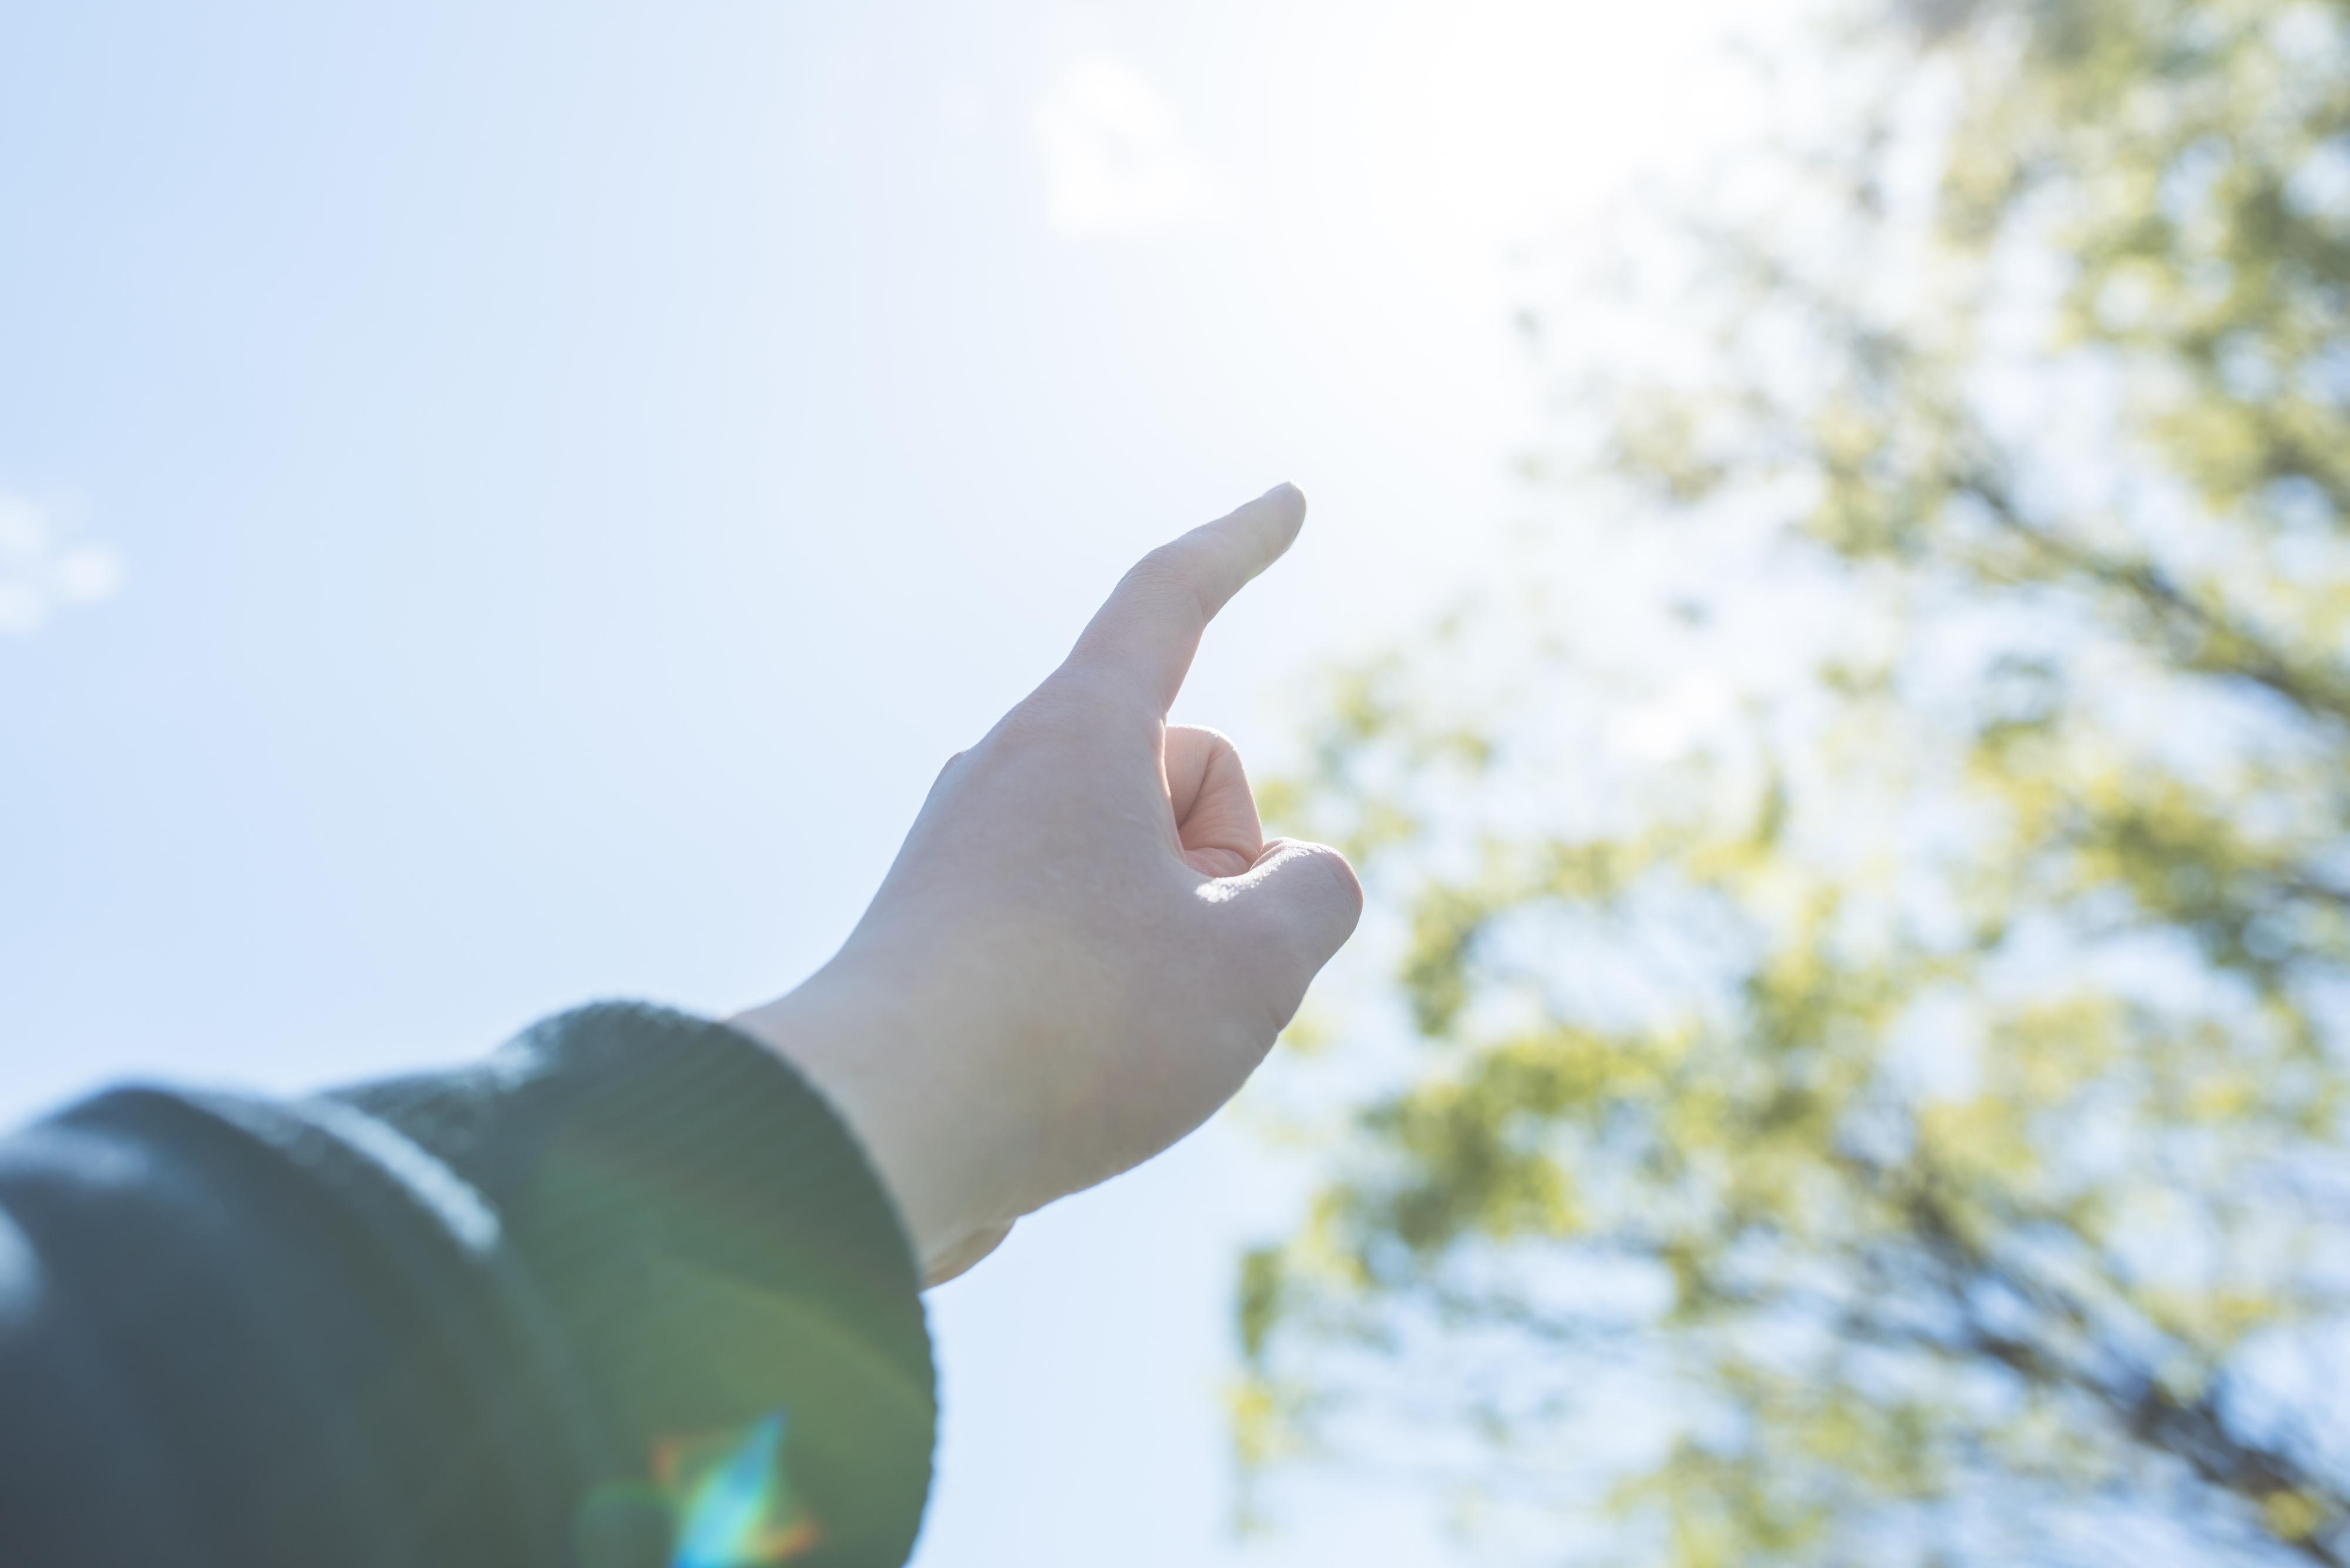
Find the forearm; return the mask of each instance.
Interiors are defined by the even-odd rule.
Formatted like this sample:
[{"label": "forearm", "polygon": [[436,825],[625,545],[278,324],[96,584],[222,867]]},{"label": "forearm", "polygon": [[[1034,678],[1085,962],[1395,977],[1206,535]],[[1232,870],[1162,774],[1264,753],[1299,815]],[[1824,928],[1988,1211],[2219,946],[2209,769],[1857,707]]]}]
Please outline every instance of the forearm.
[{"label": "forearm", "polygon": [[11,1558],[53,1564],[118,1563],[523,1564],[570,1563],[583,1532],[613,1547],[691,1526],[691,1466],[781,1431],[779,1480],[797,1493],[765,1525],[825,1539],[824,1563],[896,1564],[910,1545],[926,1482],[932,1409],[929,1359],[908,1247],[855,1142],[795,1074],[733,1030],[648,1009],[591,1009],[549,1023],[475,1069],[379,1084],[293,1106],[133,1091],[97,1099],[0,1145],[0,1524]]}]

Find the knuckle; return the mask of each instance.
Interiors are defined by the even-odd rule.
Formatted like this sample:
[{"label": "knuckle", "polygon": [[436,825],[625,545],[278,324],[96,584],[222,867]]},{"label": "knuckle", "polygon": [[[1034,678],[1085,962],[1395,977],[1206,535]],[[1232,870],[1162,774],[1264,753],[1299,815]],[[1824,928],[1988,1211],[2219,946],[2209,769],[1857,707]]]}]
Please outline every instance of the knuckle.
[{"label": "knuckle", "polygon": [[1130,716],[1148,711],[1132,685],[1109,672],[1071,664],[1055,671],[1002,720],[999,727],[1008,739],[1023,744],[1065,741],[1089,742],[1114,732]]},{"label": "knuckle", "polygon": [[1126,576],[1130,587],[1151,596],[1175,599],[1196,608],[1203,604],[1195,554],[1180,540],[1158,546],[1139,559]]},{"label": "knuckle", "polygon": [[1350,927],[1359,917],[1366,900],[1360,880],[1346,857],[1335,847],[1316,844],[1301,846],[1301,868],[1319,877],[1326,885],[1326,894],[1334,908],[1346,911]]},{"label": "knuckle", "polygon": [[930,795],[934,798],[941,793],[956,774],[957,767],[971,753],[966,747],[952,753],[941,766],[931,785]]},{"label": "knuckle", "polygon": [[1159,545],[1141,556],[1128,571],[1129,578],[1145,583],[1180,582],[1187,576],[1187,553],[1180,541]]},{"label": "knuckle", "polygon": [[1193,724],[1171,725],[1168,727],[1170,742],[1180,739],[1185,744],[1195,747],[1203,754],[1211,759],[1222,757],[1238,763],[1241,760],[1237,746],[1225,733],[1212,727]]}]

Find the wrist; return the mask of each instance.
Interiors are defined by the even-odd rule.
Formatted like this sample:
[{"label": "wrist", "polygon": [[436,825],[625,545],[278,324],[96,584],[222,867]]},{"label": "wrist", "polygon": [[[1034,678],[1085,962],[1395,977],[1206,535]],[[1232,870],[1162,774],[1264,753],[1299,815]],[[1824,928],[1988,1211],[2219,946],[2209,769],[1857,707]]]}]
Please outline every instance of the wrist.
[{"label": "wrist", "polygon": [[860,983],[836,961],[792,992],[736,1016],[731,1023],[779,1054],[823,1096],[858,1139],[898,1212],[927,1283],[941,1283],[983,1257],[1007,1233],[1018,1211],[998,1197],[981,1158],[974,1096],[942,1075],[916,1066],[942,1054],[920,1049],[938,1030],[902,991]]}]

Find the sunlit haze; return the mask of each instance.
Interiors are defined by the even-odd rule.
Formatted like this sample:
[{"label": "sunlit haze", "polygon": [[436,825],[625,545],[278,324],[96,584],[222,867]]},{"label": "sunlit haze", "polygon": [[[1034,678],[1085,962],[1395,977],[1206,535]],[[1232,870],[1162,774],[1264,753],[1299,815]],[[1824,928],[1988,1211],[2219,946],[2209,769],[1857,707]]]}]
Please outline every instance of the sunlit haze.
[{"label": "sunlit haze", "polygon": [[[1544,418],[1540,379],[1511,318],[1624,200],[1752,131],[1755,93],[1721,46],[1789,7],[1719,0],[917,5],[515,3],[361,8],[84,0],[0,17],[0,1106],[15,1117],[126,1073],[296,1088],[484,1045],[552,1008],[619,993],[720,1012],[775,993],[821,961],[854,919],[938,767],[1057,659],[1105,588],[1140,550],[1285,478],[1312,498],[1304,541],[1216,625],[1175,716],[1227,729],[1259,769],[1291,748],[1290,718],[1315,668],[1433,611],[1486,541],[1534,511],[1509,461]],[[998,1256],[931,1298],[946,1378],[941,1480],[917,1562],[928,1568],[1435,1562],[1435,1525],[1354,1491],[1305,1491],[1270,1535],[1236,1540],[1221,1399],[1235,1248],[1282,1223],[1293,1182],[1246,1133],[1220,1122],[1163,1161],[1024,1222]],[[1661,752],[1723,698],[1696,686],[1627,744]]]}]

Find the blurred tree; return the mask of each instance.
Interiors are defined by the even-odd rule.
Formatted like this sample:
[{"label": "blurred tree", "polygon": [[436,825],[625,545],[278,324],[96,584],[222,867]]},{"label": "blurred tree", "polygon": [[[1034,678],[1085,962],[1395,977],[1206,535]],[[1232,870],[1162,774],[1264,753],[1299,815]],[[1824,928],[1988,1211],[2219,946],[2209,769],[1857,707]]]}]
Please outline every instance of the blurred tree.
[{"label": "blurred tree", "polygon": [[1238,1439],[1253,1467],[1320,1451],[1442,1489],[1467,1509],[1540,1511],[1544,1560],[1714,1564],[2350,1560],[2350,1442],[2337,1411],[2350,1291],[2350,5],[2266,0],[1912,0],[1845,26],[1811,60],[1778,61],[1775,95],[1809,117],[1775,150],[1738,159],[1675,243],[1634,258],[1642,289],[1679,256],[1690,286],[1581,322],[1578,346],[1622,327],[1625,353],[1579,364],[1561,451],[1575,499],[1510,592],[1335,681],[1309,771],[1274,792],[1274,813],[1347,844],[1388,911],[1395,1043],[1312,1058],[1354,1104],[1307,1226],[1243,1269]]}]

